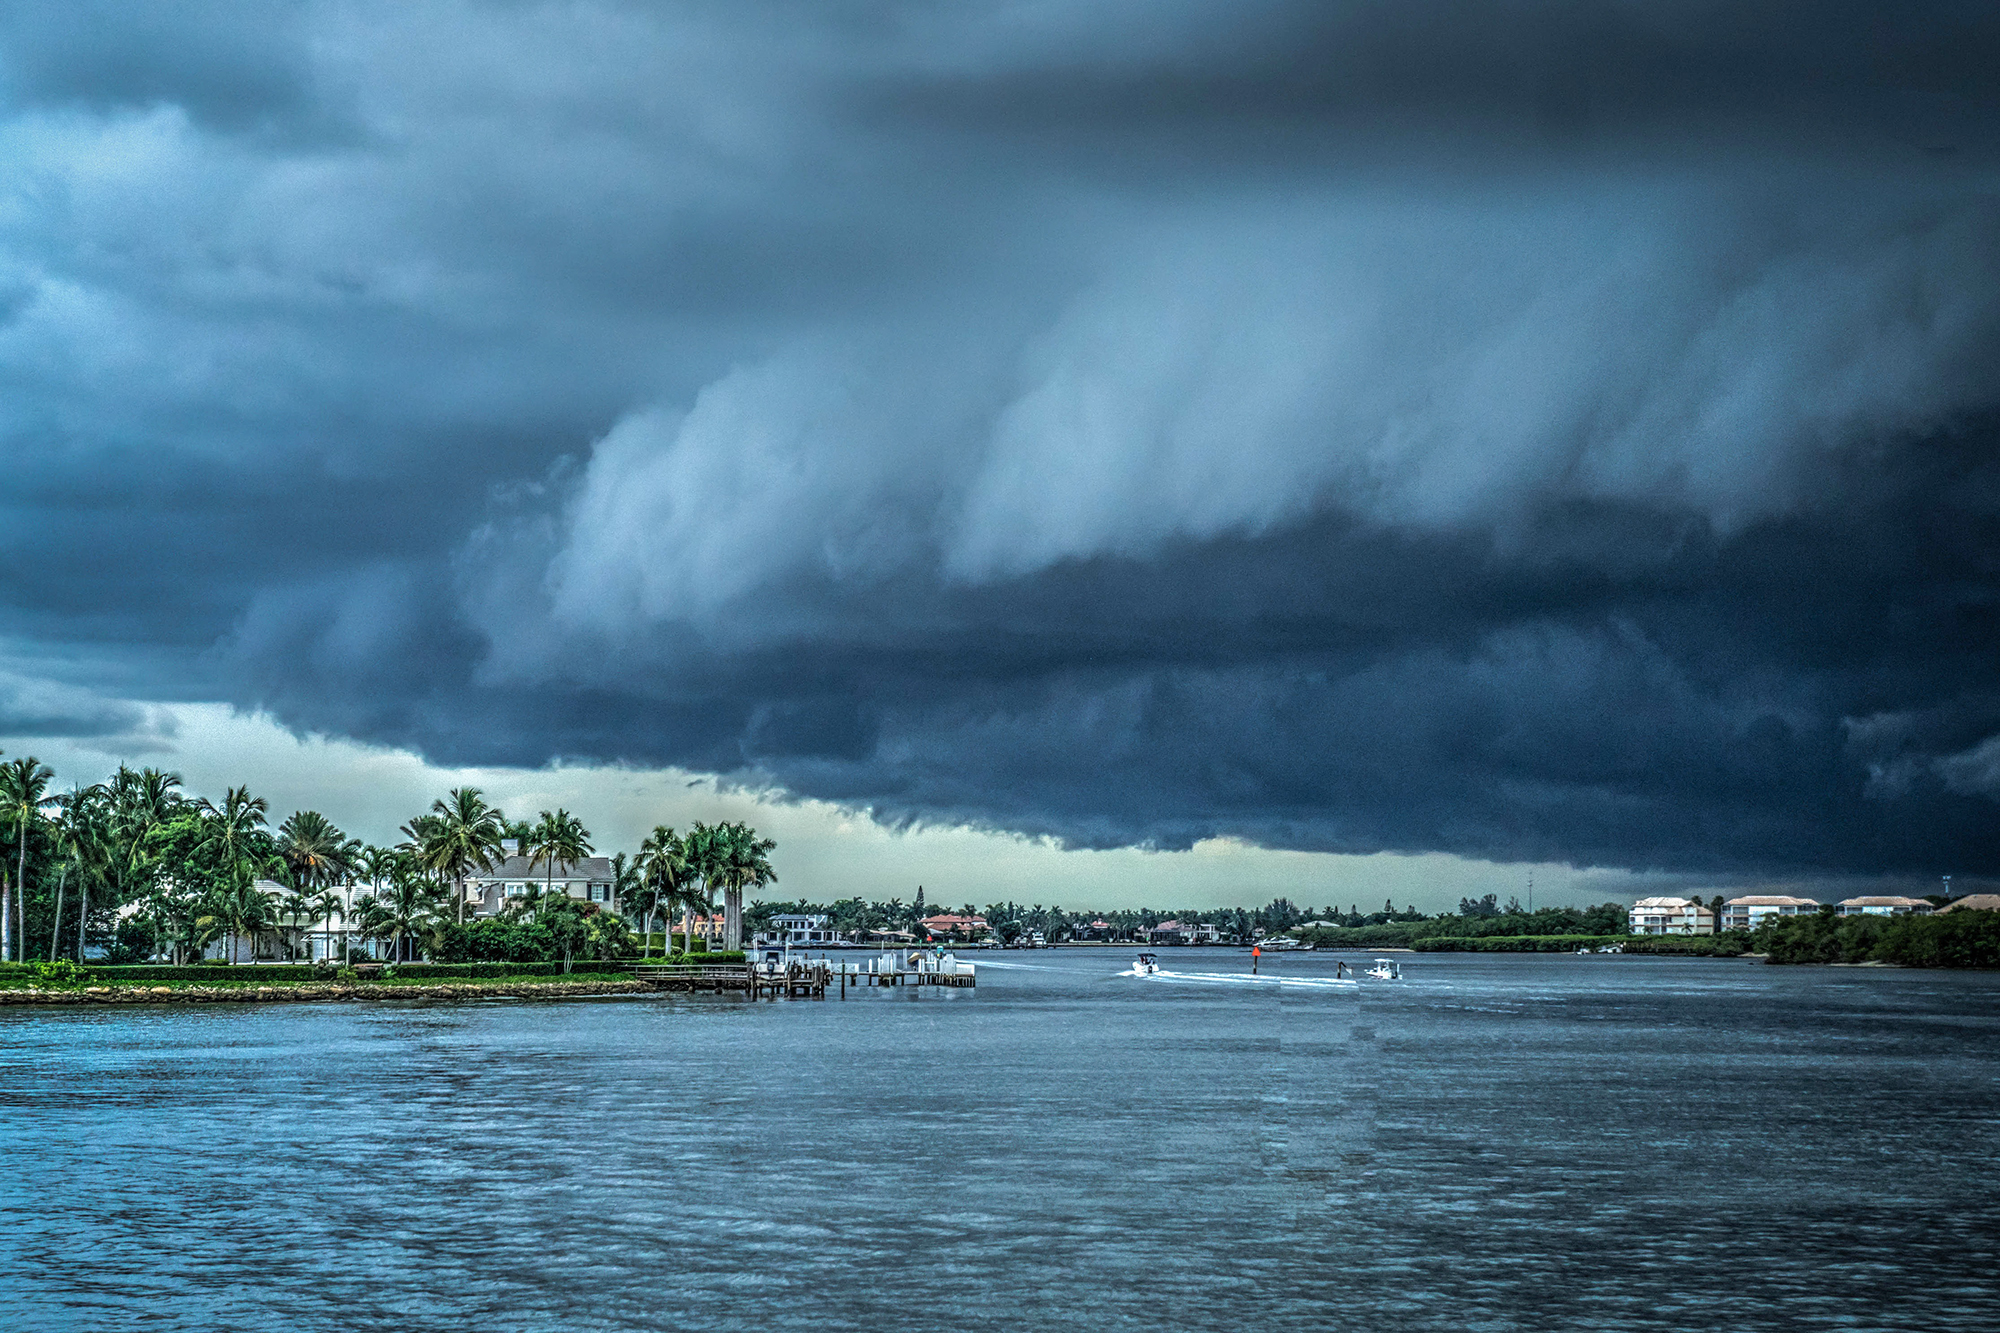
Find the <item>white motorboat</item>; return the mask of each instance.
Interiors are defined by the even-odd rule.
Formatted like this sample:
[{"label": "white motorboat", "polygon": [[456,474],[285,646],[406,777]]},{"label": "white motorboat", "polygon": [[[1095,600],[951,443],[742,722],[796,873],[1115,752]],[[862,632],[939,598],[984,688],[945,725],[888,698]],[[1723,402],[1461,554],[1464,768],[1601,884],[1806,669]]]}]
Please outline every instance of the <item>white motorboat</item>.
[{"label": "white motorboat", "polygon": [[1387,959],[1377,958],[1371,968],[1367,970],[1366,975],[1372,978],[1386,980],[1401,980],[1400,963]]},{"label": "white motorboat", "polygon": [[1149,953],[1141,953],[1133,965],[1133,972],[1137,975],[1153,975],[1159,971],[1156,955]]}]

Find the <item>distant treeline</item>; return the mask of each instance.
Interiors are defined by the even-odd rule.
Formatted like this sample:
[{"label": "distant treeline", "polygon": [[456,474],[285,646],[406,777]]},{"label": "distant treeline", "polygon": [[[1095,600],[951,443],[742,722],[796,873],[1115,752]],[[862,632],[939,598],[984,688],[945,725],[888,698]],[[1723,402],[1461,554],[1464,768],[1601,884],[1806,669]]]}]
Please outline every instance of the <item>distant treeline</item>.
[{"label": "distant treeline", "polygon": [[1924,916],[1837,916],[1827,913],[1783,919],[1760,929],[1750,938],[1753,950],[1767,954],[1771,962],[1789,964],[1878,962],[1913,967],[2000,968],[2000,912],[1964,910]]}]

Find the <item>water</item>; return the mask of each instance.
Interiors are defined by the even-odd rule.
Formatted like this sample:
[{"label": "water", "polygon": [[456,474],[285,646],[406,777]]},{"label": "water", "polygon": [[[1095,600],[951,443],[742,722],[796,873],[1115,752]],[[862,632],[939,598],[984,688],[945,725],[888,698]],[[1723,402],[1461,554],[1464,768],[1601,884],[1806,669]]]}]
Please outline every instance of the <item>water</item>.
[{"label": "water", "polygon": [[[1116,951],[1010,953],[970,992],[867,992],[846,1001],[758,1003],[709,998],[0,1012],[1,1326],[10,1329],[1162,1329],[1992,1329],[2000,1326],[1999,977],[1644,958],[1406,955],[1406,982],[1337,987],[1230,980],[1248,958],[1212,950],[1166,953],[1164,965],[1218,980],[1120,977],[1131,956]],[[1330,958],[1265,959],[1265,974],[1326,981]]]}]

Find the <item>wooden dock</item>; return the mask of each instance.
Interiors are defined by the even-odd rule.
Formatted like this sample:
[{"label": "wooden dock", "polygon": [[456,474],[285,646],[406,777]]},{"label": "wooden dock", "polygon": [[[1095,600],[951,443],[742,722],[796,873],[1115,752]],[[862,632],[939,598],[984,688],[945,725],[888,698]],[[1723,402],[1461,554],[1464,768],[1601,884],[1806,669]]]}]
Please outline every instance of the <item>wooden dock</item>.
[{"label": "wooden dock", "polygon": [[976,987],[975,965],[952,960],[920,959],[908,964],[885,956],[865,963],[796,958],[781,964],[663,964],[634,966],[633,978],[661,990],[747,993],[751,997],[826,999],[831,992],[845,999],[850,988],[897,986],[939,986],[965,990]]}]

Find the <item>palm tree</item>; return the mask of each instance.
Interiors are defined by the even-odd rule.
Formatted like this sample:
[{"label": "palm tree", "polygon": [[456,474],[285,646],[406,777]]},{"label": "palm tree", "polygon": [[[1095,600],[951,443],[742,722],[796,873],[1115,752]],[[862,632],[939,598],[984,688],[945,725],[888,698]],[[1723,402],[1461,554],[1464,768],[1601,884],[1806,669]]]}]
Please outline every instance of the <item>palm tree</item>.
[{"label": "palm tree", "polygon": [[[344,926],[346,917],[346,907],[340,894],[330,887],[324,887],[306,903],[311,919],[328,924],[326,933],[330,936],[332,919],[337,916],[341,918]],[[307,953],[310,957],[310,945]]]},{"label": "palm tree", "polygon": [[474,871],[488,869],[501,855],[506,826],[504,814],[484,801],[481,789],[467,787],[451,790],[447,797],[434,801],[431,815],[415,818],[404,831],[423,868],[451,881],[455,890],[457,923],[464,924],[465,879]]},{"label": "palm tree", "polygon": [[[357,871],[369,884],[371,892],[379,893],[383,883],[396,873],[399,867],[407,863],[411,853],[370,845],[364,848],[357,860]],[[348,919],[356,910],[358,903],[350,898],[341,911],[343,926],[343,960],[351,964],[351,939],[346,929]],[[421,816],[412,825],[433,821]],[[407,828],[403,831],[407,834],[411,831]]]},{"label": "palm tree", "polygon": [[[656,912],[665,912],[670,920],[676,908],[691,904],[691,877],[687,846],[670,826],[657,826],[642,843],[634,865],[639,877],[635,905],[645,912],[646,952],[649,957],[652,922]],[[684,952],[688,946],[688,936],[684,933]]]},{"label": "palm tree", "polygon": [[79,892],[79,917],[76,958],[80,963],[83,959],[87,921],[90,908],[89,881],[93,876],[108,882],[118,859],[114,833],[117,812],[111,805],[111,794],[102,783],[76,789],[55,799],[61,813],[56,829],[61,866],[50,955],[52,961],[58,952],[62,925],[63,889],[73,872]]},{"label": "palm tree", "polygon": [[[33,756],[24,756],[0,766],[0,819],[16,824],[17,858],[16,872],[11,886],[0,885],[0,962],[14,961],[13,904],[18,903],[23,929],[25,922],[25,856],[27,837],[31,824],[52,801],[47,789],[54,772]],[[26,957],[26,940],[21,940],[21,957]]]},{"label": "palm tree", "polygon": [[328,886],[353,873],[355,861],[361,854],[361,842],[347,836],[317,811],[296,811],[278,830],[277,853],[289,869],[295,888],[302,894],[309,894],[314,888]]},{"label": "palm tree", "polygon": [[684,948],[691,953],[694,914],[698,909],[705,921],[712,913],[714,891],[721,882],[726,826],[713,826],[697,821],[682,841],[686,868],[686,880],[682,898],[684,909]]},{"label": "palm tree", "polygon": [[121,903],[128,897],[128,884],[139,871],[146,834],[170,818],[185,801],[173,790],[181,785],[181,775],[149,767],[135,772],[122,764],[108,787],[113,810],[113,833],[119,847],[112,869],[112,889]]},{"label": "palm tree", "polygon": [[742,948],[741,928],[744,889],[765,887],[778,881],[767,855],[776,845],[773,840],[760,838],[748,824],[725,824],[718,831],[716,859],[718,876],[724,891],[725,934],[724,949]]},{"label": "palm tree", "polygon": [[554,865],[560,860],[566,867],[592,852],[588,832],[580,822],[564,808],[554,812],[542,811],[524,849],[529,855],[529,868],[539,859],[546,863],[545,897],[551,891]]},{"label": "palm tree", "polygon": [[[612,900],[621,916],[633,913],[643,913],[643,920],[650,926],[651,911],[646,908],[642,899],[646,895],[637,858],[629,860],[623,851],[613,855],[610,860]],[[643,945],[647,957],[650,953],[650,939]]]},{"label": "palm tree", "polygon": [[401,962],[405,937],[433,927],[439,920],[439,888],[424,875],[406,868],[390,877],[387,888],[365,897],[356,904],[355,913],[364,935],[373,938],[389,938],[392,943],[392,958]]},{"label": "palm tree", "polygon": [[208,821],[208,832],[196,850],[213,852],[226,875],[239,879],[243,870],[263,849],[262,832],[267,822],[268,802],[263,798],[250,796],[246,787],[226,788],[224,803],[219,807],[204,798],[198,804]]},{"label": "palm tree", "polygon": [[278,909],[275,895],[257,887],[254,863],[247,860],[239,864],[237,873],[211,893],[208,913],[228,936],[226,958],[235,962],[236,940],[243,935],[250,935],[253,940],[256,931],[275,925]]}]

